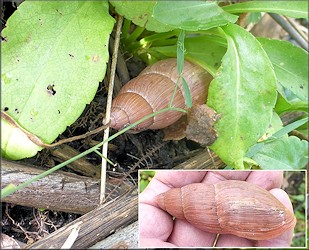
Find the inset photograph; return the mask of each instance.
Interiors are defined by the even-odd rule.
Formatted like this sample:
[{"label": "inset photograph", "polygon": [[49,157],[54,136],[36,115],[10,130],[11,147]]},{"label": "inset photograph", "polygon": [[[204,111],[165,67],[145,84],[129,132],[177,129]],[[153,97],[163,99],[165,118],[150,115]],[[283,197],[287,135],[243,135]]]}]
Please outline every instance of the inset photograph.
[{"label": "inset photograph", "polygon": [[139,170],[139,178],[139,215],[138,219],[139,225],[139,248],[201,247],[306,247],[306,220],[305,216],[306,206],[306,171],[231,171],[227,170],[215,171],[209,171],[161,170],[155,171]]}]

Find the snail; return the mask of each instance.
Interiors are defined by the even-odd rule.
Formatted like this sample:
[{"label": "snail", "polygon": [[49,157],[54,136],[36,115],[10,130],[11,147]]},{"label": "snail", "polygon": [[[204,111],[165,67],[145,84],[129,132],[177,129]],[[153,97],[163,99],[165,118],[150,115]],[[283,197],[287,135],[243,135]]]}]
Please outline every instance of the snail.
[{"label": "snail", "polygon": [[[175,58],[169,58],[158,62],[145,68],[136,78],[134,78],[124,85],[117,96],[113,100],[112,105],[110,123],[110,127],[119,130],[143,118],[148,115],[168,107],[176,85],[178,76],[177,66],[177,62]],[[208,88],[209,84],[212,79],[211,75],[201,67],[185,60],[182,75],[188,84],[192,99],[192,104],[201,104],[206,102]],[[136,133],[145,130],[150,129],[154,130],[164,128],[174,123],[184,114],[178,111],[167,111],[146,120],[135,127],[131,132]],[[185,101],[182,84],[180,79],[178,86],[173,102],[173,106],[178,108],[185,109]]]},{"label": "snail", "polygon": [[264,240],[273,238],[294,227],[296,223],[296,219],[293,213],[289,210],[277,199],[269,192],[253,184],[244,181],[228,180],[213,185],[202,183],[196,183],[187,185],[181,188],[174,188],[164,193],[158,195],[155,199],[159,207],[178,219],[185,220],[197,228],[211,233],[222,234],[232,234],[241,237],[254,240]]}]

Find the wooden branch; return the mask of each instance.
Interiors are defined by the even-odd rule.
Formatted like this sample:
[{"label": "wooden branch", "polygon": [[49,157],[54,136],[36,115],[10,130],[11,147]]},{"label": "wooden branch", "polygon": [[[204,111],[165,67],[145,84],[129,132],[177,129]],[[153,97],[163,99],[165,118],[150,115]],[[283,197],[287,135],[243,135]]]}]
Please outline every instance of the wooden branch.
[{"label": "wooden branch", "polygon": [[[82,174],[86,176],[93,177],[99,179],[100,177],[100,167],[96,166],[95,166],[89,162],[83,157],[83,158],[78,159],[67,165],[68,168],[70,168],[76,172]],[[73,148],[67,145],[61,145],[60,147],[50,150],[51,154],[57,158],[60,162],[63,162],[72,158],[81,153],[79,152]]]},{"label": "wooden branch", "polygon": [[[25,206],[49,209],[52,210],[83,214],[92,210],[98,206],[99,202],[99,181],[91,178],[61,171],[57,171],[42,179],[2,199],[3,201]],[[17,162],[13,162],[2,159],[1,162],[1,189],[11,183],[15,185],[22,183],[43,172],[44,170],[30,166],[24,165]],[[127,182],[122,182],[116,190],[109,197],[110,200],[128,191],[132,186]],[[111,183],[111,179],[107,185],[108,193],[115,188],[116,185]]]},{"label": "wooden branch", "polygon": [[[123,56],[123,54],[121,50],[121,48],[119,48],[117,60],[117,68],[116,68],[120,83],[123,85],[129,81],[130,79],[129,73],[127,67],[126,62]],[[109,46],[109,50],[112,51],[113,51],[115,41],[113,37],[111,35],[109,42],[110,40]],[[117,95],[118,93],[119,92],[114,90],[114,94]],[[119,89],[118,88],[119,87],[122,87],[120,86],[116,86],[118,90],[121,90]]]},{"label": "wooden branch", "polygon": [[92,246],[88,249],[137,249],[138,247],[138,222],[136,221],[128,226],[118,230],[115,233]]},{"label": "wooden branch", "polygon": [[174,167],[174,169],[216,169],[221,168],[226,165],[221,161],[221,160],[214,152],[210,151],[209,151],[205,150],[201,152],[195,156],[184,162]]},{"label": "wooden branch", "polygon": [[43,239],[40,240],[29,246],[28,249],[60,249],[63,244],[67,239],[73,228],[80,227],[78,236],[71,248],[74,249],[85,249],[91,246],[110,235],[118,229],[128,225],[137,220],[137,211],[138,205],[137,188],[128,193],[102,205],[65,226],[56,231]]}]

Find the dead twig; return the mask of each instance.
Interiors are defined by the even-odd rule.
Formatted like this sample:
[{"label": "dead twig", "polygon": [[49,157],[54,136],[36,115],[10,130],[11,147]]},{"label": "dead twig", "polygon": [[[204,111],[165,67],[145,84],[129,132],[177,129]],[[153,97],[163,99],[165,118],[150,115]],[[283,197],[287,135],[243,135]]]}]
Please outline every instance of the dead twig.
[{"label": "dead twig", "polygon": [[[111,110],[112,98],[114,82],[116,68],[117,62],[118,51],[120,40],[121,29],[123,21],[123,17],[119,15],[118,16],[116,34],[113,53],[112,58],[111,70],[110,75],[110,80],[108,90],[107,102],[105,118],[103,121],[103,124],[108,124],[110,121],[110,114]],[[104,143],[102,147],[102,155],[101,176],[100,197],[100,204],[102,204],[105,200],[105,192],[106,176],[107,160],[106,162],[108,147],[108,143]],[[109,136],[109,127],[107,127],[104,131],[104,136],[103,140],[107,140]]]},{"label": "dead twig", "polygon": [[292,38],[304,49],[308,51],[308,44],[307,42],[298,31],[298,30],[293,27],[285,18],[277,14],[271,13],[268,14],[283,28],[283,29],[287,31]]}]

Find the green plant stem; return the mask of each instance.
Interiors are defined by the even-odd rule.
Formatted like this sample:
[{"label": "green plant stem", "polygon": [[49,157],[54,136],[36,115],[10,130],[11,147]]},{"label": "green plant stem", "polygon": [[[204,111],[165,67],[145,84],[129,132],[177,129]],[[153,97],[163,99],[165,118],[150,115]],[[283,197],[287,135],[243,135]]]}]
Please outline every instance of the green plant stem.
[{"label": "green plant stem", "polygon": [[133,42],[144,32],[145,28],[138,26],[136,26],[135,30],[130,34],[128,38],[123,41],[124,43],[129,44]]},{"label": "green plant stem", "polygon": [[131,21],[127,19],[124,19],[124,21],[122,29],[122,36],[123,40],[125,40],[129,37],[129,33],[131,24]]},{"label": "green plant stem", "polygon": [[72,158],[38,175],[29,180],[22,183],[17,186],[14,186],[14,188],[5,188],[1,190],[1,199],[2,199],[11,194],[21,189],[42,178],[43,178],[57,170],[82,157],[85,156],[90,153],[97,150],[105,143],[110,141],[114,139],[120,135],[133,128],[137,125],[148,119],[157,115],[171,110],[176,111],[183,112],[185,113],[186,111],[179,108],[169,107],[158,111],[145,117],[114,134],[107,139],[101,142],[87,150]]},{"label": "green plant stem", "polygon": [[179,81],[182,76],[181,75],[183,69],[184,61],[184,44],[185,32],[183,31],[181,31],[178,37],[177,44],[177,65],[178,75],[177,80],[175,84],[175,86],[171,99],[169,103],[169,107],[172,107],[172,104],[176,94],[178,87]]},{"label": "green plant stem", "polygon": [[70,159],[48,170],[36,176],[31,179],[20,184],[14,188],[14,190],[11,189],[10,192],[6,193],[3,192],[3,188],[1,191],[1,199],[2,199],[16,191],[17,191],[31,184],[31,183],[36,181],[46,176],[63,167],[80,158],[97,149],[102,145],[97,145],[89,149]]},{"label": "green plant stem", "polygon": [[109,159],[104,156],[103,155],[102,153],[97,150],[94,150],[94,152],[100,156],[100,157],[105,159],[107,162],[113,166],[117,165],[114,163]]},{"label": "green plant stem", "polygon": [[[125,43],[127,52],[128,51],[133,52],[142,48],[149,47],[152,43],[156,41],[160,41],[161,43],[166,39],[170,38],[178,34],[180,32],[178,31],[173,31],[169,32],[151,35],[143,38],[141,40],[137,41],[132,40],[131,42],[127,42],[130,40],[128,39],[122,42],[124,42]],[[131,39],[131,36],[130,37]]]},{"label": "green plant stem", "polygon": [[177,91],[178,87],[179,80],[181,76],[182,75],[178,75],[178,76],[175,86],[171,99],[169,103],[169,108],[173,108],[172,105]]},{"label": "green plant stem", "polygon": [[178,36],[180,31],[178,30],[174,30],[172,31],[163,33],[155,34],[142,38],[139,42],[141,45],[155,42],[156,41],[161,41],[167,39],[168,39],[174,36]]}]

